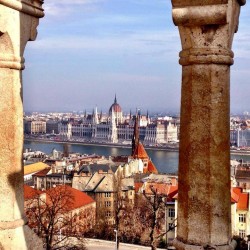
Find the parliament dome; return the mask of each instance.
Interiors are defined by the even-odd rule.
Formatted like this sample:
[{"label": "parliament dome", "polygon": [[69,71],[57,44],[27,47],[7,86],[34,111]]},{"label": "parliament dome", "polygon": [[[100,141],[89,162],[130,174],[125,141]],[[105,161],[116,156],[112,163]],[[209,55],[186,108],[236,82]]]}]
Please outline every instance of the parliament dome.
[{"label": "parliament dome", "polygon": [[117,102],[116,95],[114,101],[114,102],[111,106],[109,110],[109,114],[110,112],[111,114],[113,109],[113,112],[118,113],[118,112],[122,112],[122,110],[120,106]]}]

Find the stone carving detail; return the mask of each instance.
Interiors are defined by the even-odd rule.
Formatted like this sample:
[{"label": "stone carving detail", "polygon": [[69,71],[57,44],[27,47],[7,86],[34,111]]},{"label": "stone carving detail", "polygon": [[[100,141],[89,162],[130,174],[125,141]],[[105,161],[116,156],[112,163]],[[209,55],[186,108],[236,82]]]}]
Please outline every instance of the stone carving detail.
[{"label": "stone carving detail", "polygon": [[[227,55],[233,56],[231,50],[233,35],[237,30],[239,18],[240,6],[236,0],[208,1],[204,4],[204,1],[177,1],[173,0],[173,21],[179,28],[183,50],[199,48],[197,56],[200,54],[202,48],[216,48],[216,51],[210,53],[218,56],[221,54],[222,56]],[[245,1],[239,1],[242,5]],[[191,53],[194,54],[195,50]],[[193,2],[188,4],[187,2]],[[230,50],[227,52],[224,50]],[[229,59],[229,65],[231,63]],[[219,64],[221,64],[219,59]]]},{"label": "stone carving detail", "polygon": [[15,10],[19,12],[21,12],[33,17],[40,18],[44,16],[44,13],[42,8],[41,7],[43,3],[43,1],[39,0],[32,0],[21,1],[13,0],[0,0],[0,4]]}]

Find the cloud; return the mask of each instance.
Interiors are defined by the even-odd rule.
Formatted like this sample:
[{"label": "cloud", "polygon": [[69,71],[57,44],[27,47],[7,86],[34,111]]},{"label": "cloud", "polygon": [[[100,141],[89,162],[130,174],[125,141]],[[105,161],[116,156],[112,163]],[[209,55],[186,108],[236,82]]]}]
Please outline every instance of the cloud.
[{"label": "cloud", "polygon": [[112,54],[139,55],[150,55],[161,56],[167,53],[170,55],[174,53],[176,57],[176,51],[180,51],[180,41],[179,36],[177,31],[167,31],[160,30],[156,31],[143,31],[135,33],[134,32],[126,34],[126,38],[123,34],[113,34],[113,37],[109,34],[97,36],[96,37],[83,35],[79,36],[73,35],[64,37],[62,36],[56,36],[39,39],[34,43],[30,44],[30,49],[37,50],[47,50],[60,51],[67,50],[72,52],[78,50],[83,52],[81,53],[106,54],[112,52]]},{"label": "cloud", "polygon": [[91,9],[95,9],[98,4],[103,2],[106,0],[53,0],[53,2],[49,2],[45,1],[44,5],[43,5],[45,12],[46,15],[51,16],[65,16],[70,14],[77,10],[77,6],[85,6],[85,11],[87,11]]}]

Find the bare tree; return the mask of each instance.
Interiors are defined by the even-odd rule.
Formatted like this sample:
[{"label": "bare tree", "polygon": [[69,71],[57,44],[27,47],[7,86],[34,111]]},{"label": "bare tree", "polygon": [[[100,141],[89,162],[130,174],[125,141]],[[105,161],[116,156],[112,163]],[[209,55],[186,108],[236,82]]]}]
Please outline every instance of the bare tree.
[{"label": "bare tree", "polygon": [[115,176],[114,181],[115,198],[114,205],[114,212],[115,228],[117,235],[116,249],[119,250],[119,244],[121,240],[121,233],[122,229],[121,226],[124,210],[125,212],[127,205],[128,207],[128,197],[126,197],[126,193],[123,189],[123,186],[122,182],[123,180],[122,175],[121,173],[117,173]]},{"label": "bare tree", "polygon": [[152,187],[151,185],[150,189],[152,193],[147,195],[144,191],[142,196],[144,199],[140,205],[141,213],[142,214],[141,218],[143,223],[148,226],[149,231],[149,235],[151,250],[156,250],[157,246],[157,239],[158,241],[160,235],[164,234],[167,232],[162,233],[163,229],[162,230],[162,226],[164,223],[164,211],[165,205],[164,198],[166,198],[162,195],[157,193],[157,190]]},{"label": "bare tree", "polygon": [[134,204],[128,203],[127,202],[124,208],[120,213],[120,223],[119,228],[120,236],[120,240],[124,242],[134,243],[135,244],[139,244],[141,240],[141,235],[144,229],[143,225],[142,225],[140,220],[138,219],[140,216],[140,211],[139,207]]},{"label": "bare tree", "polygon": [[66,186],[59,186],[52,189],[47,190],[46,193],[40,194],[37,191],[37,195],[36,195],[26,203],[26,209],[25,207],[26,214],[29,220],[29,225],[40,237],[44,238],[45,244],[47,250],[56,249],[86,249],[84,240],[82,236],[83,226],[79,217],[72,213],[73,206],[74,202],[74,198],[71,193]]},{"label": "bare tree", "polygon": [[156,198],[153,193],[149,196],[148,194],[139,194],[136,199],[135,204],[127,204],[120,212],[120,239],[127,242],[138,244],[150,244],[152,250],[156,249],[158,237],[162,233],[162,228],[164,217],[164,203],[161,199],[160,201],[160,197],[157,193]]}]

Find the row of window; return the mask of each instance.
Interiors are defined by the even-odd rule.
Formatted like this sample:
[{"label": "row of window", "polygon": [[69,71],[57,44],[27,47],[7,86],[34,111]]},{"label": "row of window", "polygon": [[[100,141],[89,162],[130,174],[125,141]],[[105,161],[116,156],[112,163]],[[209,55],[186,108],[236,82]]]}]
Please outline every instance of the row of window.
[{"label": "row of window", "polygon": [[106,192],[105,194],[104,192],[104,197],[105,197],[108,198],[106,197],[111,197],[111,193],[110,192]]}]

